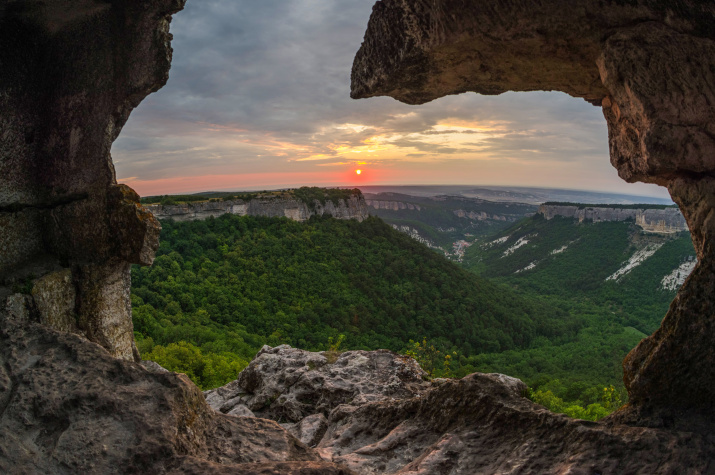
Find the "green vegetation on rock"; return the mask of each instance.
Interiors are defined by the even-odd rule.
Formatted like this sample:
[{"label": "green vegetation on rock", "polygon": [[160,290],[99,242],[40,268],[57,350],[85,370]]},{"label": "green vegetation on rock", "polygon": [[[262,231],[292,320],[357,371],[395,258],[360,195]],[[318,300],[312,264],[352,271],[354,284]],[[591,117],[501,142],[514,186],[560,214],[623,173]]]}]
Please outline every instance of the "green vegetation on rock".
[{"label": "green vegetation on rock", "polygon": [[172,205],[201,202],[237,200],[250,201],[254,199],[295,199],[306,203],[310,209],[314,209],[316,200],[324,205],[329,201],[336,205],[342,200],[347,200],[354,196],[361,197],[362,195],[359,189],[328,188],[312,187],[303,187],[296,189],[269,191],[243,192],[212,192],[189,195],[164,195],[150,196],[141,198],[141,203],[145,205],[153,204]]}]

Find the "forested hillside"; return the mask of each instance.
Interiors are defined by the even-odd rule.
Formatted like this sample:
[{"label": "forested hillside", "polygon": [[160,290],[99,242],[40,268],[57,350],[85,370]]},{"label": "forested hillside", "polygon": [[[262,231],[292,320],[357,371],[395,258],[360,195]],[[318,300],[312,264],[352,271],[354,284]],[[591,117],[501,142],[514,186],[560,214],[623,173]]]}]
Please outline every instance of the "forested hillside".
[{"label": "forested hillside", "polygon": [[479,355],[465,359],[480,371],[494,371],[518,376],[546,393],[583,404],[595,400],[595,384],[611,384],[623,394],[621,361],[638,342],[657,329],[680,285],[695,264],[695,254],[689,234],[662,235],[645,233],[632,222],[580,223],[575,219],[557,217],[549,220],[538,214],[471,246],[466,253],[464,266],[493,282],[506,285],[526,299],[539,301],[572,315],[582,316],[585,323],[575,340],[562,345],[536,344],[530,349]]},{"label": "forested hillside", "polygon": [[[306,224],[279,218],[225,216],[184,223],[163,222],[160,251],[152,268],[133,268],[133,314],[141,355],[171,369],[184,372],[205,389],[231,381],[263,344],[276,345],[284,343],[309,350],[386,348],[414,355],[434,376],[461,376],[475,371],[504,373],[524,379],[535,391],[535,398],[555,409],[570,407],[573,416],[596,418],[583,412],[588,404],[603,401],[603,387],[609,387],[609,398],[623,397],[621,362],[626,353],[656,328],[676,290],[662,288],[663,277],[693,257],[688,235],[664,237],[643,234],[631,223],[579,223],[572,219],[532,217],[470,247],[464,269],[374,217],[362,222],[313,217]],[[646,258],[628,272],[618,274],[636,254],[645,250]]]},{"label": "forested hillside", "polygon": [[408,226],[435,245],[451,251],[453,242],[464,239],[471,241],[474,236],[481,236],[501,230],[526,216],[533,214],[538,208],[534,205],[522,203],[498,202],[460,196],[441,195],[428,197],[394,193],[370,193],[365,195],[371,214],[378,216],[390,224],[401,226]]},{"label": "forested hillside", "polygon": [[159,254],[152,268],[135,268],[133,272],[134,322],[140,347],[146,354],[165,351],[168,344],[186,342],[201,350],[201,358],[212,353],[240,365],[252,357],[261,345],[286,343],[306,349],[324,350],[343,333],[343,347],[368,349],[387,348],[398,351],[409,347],[409,341],[425,337],[441,348],[467,355],[531,347],[535,339],[562,343],[574,338],[582,321],[562,311],[520,297],[506,287],[495,285],[461,268],[393,229],[376,217],[362,222],[312,218],[307,224],[282,219],[225,215],[217,219],[182,223],[164,222]]},{"label": "forested hillside", "polygon": [[572,219],[559,217],[548,220],[537,214],[470,248],[465,255],[465,266],[481,276],[518,288],[520,292],[538,295],[549,295],[572,300],[585,299],[610,308],[624,326],[631,326],[648,335],[657,328],[675,294],[676,287],[664,288],[663,280],[684,264],[694,262],[695,254],[688,232],[666,235],[646,233],[629,221],[622,222],[580,223]]}]

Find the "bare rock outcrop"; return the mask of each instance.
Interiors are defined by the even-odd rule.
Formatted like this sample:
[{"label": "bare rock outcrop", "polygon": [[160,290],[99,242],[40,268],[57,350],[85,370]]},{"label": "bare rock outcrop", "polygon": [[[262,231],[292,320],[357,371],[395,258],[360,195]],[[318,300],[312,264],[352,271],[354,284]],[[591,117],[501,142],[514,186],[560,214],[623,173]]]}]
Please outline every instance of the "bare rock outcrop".
[{"label": "bare rock outcrop", "polygon": [[558,216],[576,219],[580,222],[587,221],[597,222],[620,221],[632,220],[642,229],[647,232],[666,234],[670,234],[688,230],[687,224],[681,212],[673,207],[661,209],[617,208],[567,205],[563,204],[545,204],[540,206],[538,212],[548,220]]},{"label": "bare rock outcrop", "polygon": [[245,406],[258,416],[290,423],[298,423],[308,416],[319,414],[328,417],[335,408],[341,405],[357,406],[374,401],[403,398],[416,395],[426,387],[426,374],[413,359],[395,354],[387,350],[369,351],[349,351],[338,354],[329,352],[315,353],[293,348],[286,344],[273,348],[264,346],[237,380],[223,387],[205,392],[207,402],[220,412],[228,413],[238,406]]},{"label": "bare rock outcrop", "polygon": [[156,369],[149,371],[137,363],[114,358],[102,347],[76,335],[60,332],[40,324],[27,321],[24,312],[0,309],[0,472],[10,474],[66,474],[183,473],[348,474],[347,470],[326,462],[274,422],[262,419],[228,416],[215,412],[207,405],[201,392],[186,376]]},{"label": "bare rock outcrop", "polygon": [[715,314],[715,219],[715,184],[712,178],[715,168],[715,3],[698,0],[661,1],[657,0],[608,1],[584,0],[545,0],[526,2],[520,0],[438,1],[381,0],[375,5],[362,46],[355,59],[352,75],[352,97],[359,98],[386,95],[410,104],[420,104],[445,95],[473,91],[484,94],[497,94],[509,91],[559,90],[601,106],[608,125],[611,161],[623,179],[666,185],[689,225],[698,258],[697,267],[679,292],[660,329],[631,352],[624,362],[624,379],[632,403],[613,418],[630,424],[687,428],[715,422]]},{"label": "bare rock outcrop", "polygon": [[129,272],[131,263],[151,264],[158,244],[159,224],[139,203],[139,196],[128,187],[117,184],[109,149],[132,111],[145,96],[166,84],[171,57],[169,26],[171,15],[183,8],[184,0],[71,2],[17,0],[0,4],[0,189],[0,294],[6,294],[1,286],[13,287],[31,276],[41,277],[58,266],[70,273],[54,279],[52,293],[36,291],[40,311],[50,295],[61,296],[71,308],[72,317],[56,315],[43,321],[61,330],[72,331],[104,346],[112,355],[125,359],[138,358],[134,347],[129,296]]},{"label": "bare rock outcrop", "polygon": [[258,414],[279,421],[306,444],[313,446],[326,461],[338,462],[360,474],[416,473],[420,474],[531,473],[640,473],[706,473],[715,468],[712,464],[715,446],[707,434],[681,432],[592,423],[554,414],[526,399],[526,386],[520,380],[499,374],[472,374],[460,380],[437,380],[426,382],[422,371],[412,359],[386,351],[350,351],[329,359],[322,353],[315,353],[282,346],[274,348],[265,347],[235,381],[222,388],[206,392],[207,400],[219,413],[248,405]]}]

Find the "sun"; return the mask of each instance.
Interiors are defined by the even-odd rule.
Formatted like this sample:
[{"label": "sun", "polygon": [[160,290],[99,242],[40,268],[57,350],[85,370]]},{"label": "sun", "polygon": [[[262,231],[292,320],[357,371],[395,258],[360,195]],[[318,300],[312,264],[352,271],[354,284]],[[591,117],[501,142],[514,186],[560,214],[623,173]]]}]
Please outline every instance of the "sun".
[{"label": "sun", "polygon": [[359,175],[362,173],[362,170],[358,169],[357,171],[356,169],[356,174]]}]

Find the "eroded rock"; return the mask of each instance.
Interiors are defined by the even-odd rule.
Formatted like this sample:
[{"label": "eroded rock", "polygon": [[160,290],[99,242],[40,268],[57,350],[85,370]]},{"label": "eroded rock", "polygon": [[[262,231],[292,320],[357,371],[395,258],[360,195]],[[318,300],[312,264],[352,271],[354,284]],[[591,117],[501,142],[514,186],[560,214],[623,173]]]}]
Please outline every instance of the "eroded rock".
[{"label": "eroded rock", "polygon": [[367,402],[408,397],[417,394],[427,386],[425,373],[413,359],[384,350],[372,351],[349,351],[338,354],[329,352],[315,353],[282,345],[274,348],[264,346],[247,368],[242,371],[237,380],[221,388],[204,392],[207,402],[219,412],[228,413],[238,406],[245,406],[259,417],[267,417],[281,422],[300,423],[308,416],[320,413],[326,417],[339,405],[359,406]]},{"label": "eroded rock", "polygon": [[[291,413],[297,399],[311,403],[301,405],[300,415],[315,410],[298,422],[282,425],[307,445],[317,445],[317,451],[327,461],[338,462],[361,474],[417,473],[421,474],[530,473],[706,473],[711,469],[715,445],[708,434],[640,428],[575,420],[550,412],[526,399],[526,385],[518,379],[499,374],[472,374],[460,380],[438,379],[429,382],[423,381],[423,373],[409,370],[415,363],[391,352],[345,352],[344,364],[332,371],[330,367],[339,363],[323,362],[324,355],[281,346],[275,348],[265,347],[237,380],[222,388],[206,392],[209,403],[223,413],[234,407],[242,408],[245,401],[273,401],[260,414],[281,422]],[[325,395],[337,386],[348,387],[352,393],[363,395],[342,403]],[[376,391],[375,381],[402,381],[399,391]],[[300,384],[309,372],[318,372],[320,384]],[[322,363],[314,369],[306,370],[311,362]],[[365,360],[381,362],[377,365],[358,363]]]},{"label": "eroded rock", "polygon": [[76,293],[70,269],[60,271],[48,274],[42,277],[35,282],[32,289],[32,297],[39,314],[41,323],[60,331],[78,333],[77,318],[75,311],[76,305]]},{"label": "eroded rock", "polygon": [[273,421],[254,418],[227,416],[214,411],[207,405],[201,392],[186,376],[164,371],[148,371],[137,363],[113,358],[100,346],[76,335],[64,333],[12,316],[0,309],[0,473],[40,473],[45,474],[206,473],[347,474],[347,470],[326,462]]},{"label": "eroded rock", "polygon": [[[39,258],[59,262],[70,275],[72,289],[52,294],[38,290],[36,301],[46,323],[64,330],[75,331],[104,346],[117,358],[136,359],[128,301],[130,263],[151,264],[158,245],[159,223],[139,203],[139,196],[126,186],[117,185],[109,150],[133,108],[146,96],[166,83],[171,56],[169,22],[172,14],[183,8],[184,0],[71,2],[23,0],[3,3],[0,7],[0,234],[0,286],[11,285],[6,276],[20,273]],[[67,304],[62,310],[49,300],[60,298],[69,304],[74,291],[75,307],[71,312]]]},{"label": "eroded rock", "polygon": [[295,424],[284,424],[283,426],[293,435],[309,447],[315,447],[322,439],[328,428],[328,421],[322,413],[319,413],[307,416],[299,422]]}]

